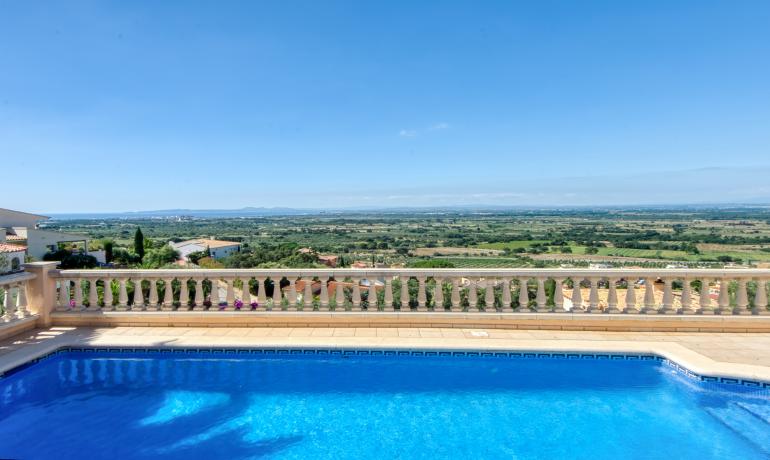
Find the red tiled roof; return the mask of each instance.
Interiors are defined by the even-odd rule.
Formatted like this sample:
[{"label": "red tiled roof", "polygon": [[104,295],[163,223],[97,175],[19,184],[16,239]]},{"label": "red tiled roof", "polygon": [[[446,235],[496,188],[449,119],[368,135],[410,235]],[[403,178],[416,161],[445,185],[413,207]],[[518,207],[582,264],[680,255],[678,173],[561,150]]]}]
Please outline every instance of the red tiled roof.
[{"label": "red tiled roof", "polygon": [[14,244],[0,243],[0,253],[21,252],[22,252],[26,251],[27,247],[26,246],[18,245]]},{"label": "red tiled roof", "polygon": [[27,238],[23,236],[17,235],[6,235],[6,240],[9,241],[25,241]]}]

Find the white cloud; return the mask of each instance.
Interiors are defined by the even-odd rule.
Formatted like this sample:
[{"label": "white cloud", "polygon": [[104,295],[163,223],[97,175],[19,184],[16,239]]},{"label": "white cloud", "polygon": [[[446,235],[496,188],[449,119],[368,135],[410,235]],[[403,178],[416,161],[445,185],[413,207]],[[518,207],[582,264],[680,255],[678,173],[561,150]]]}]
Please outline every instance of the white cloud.
[{"label": "white cloud", "polygon": [[448,123],[444,122],[438,122],[440,123],[436,123],[429,128],[430,131],[444,130],[449,128],[450,126]]},{"label": "white cloud", "polygon": [[413,130],[401,129],[399,133],[399,136],[404,137],[414,137],[418,135],[417,131]]}]

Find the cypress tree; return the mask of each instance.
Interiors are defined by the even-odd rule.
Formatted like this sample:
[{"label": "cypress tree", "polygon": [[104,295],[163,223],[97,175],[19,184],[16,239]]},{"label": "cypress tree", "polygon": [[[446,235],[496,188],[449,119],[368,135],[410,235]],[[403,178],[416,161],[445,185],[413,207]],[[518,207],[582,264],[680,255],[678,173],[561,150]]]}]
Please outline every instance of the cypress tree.
[{"label": "cypress tree", "polygon": [[134,238],[134,251],[139,257],[141,262],[142,261],[145,253],[144,248],[144,237],[142,232],[140,228],[138,227],[135,233]]}]

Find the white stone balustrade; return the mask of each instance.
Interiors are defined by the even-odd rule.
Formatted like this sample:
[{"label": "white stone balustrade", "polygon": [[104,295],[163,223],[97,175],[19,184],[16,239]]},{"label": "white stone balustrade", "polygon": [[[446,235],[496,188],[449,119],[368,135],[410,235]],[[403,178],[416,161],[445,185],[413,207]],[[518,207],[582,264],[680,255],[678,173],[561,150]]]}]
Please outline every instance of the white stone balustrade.
[{"label": "white stone balustrade", "polygon": [[[579,269],[283,269],[179,270],[60,270],[53,273],[57,288],[55,310],[62,313],[71,312],[194,311],[209,312],[230,311],[251,312],[303,311],[360,312],[437,312],[614,314],[769,315],[767,290],[770,270],[743,269],[729,270],[697,269],[693,270]],[[5,309],[8,319],[26,315],[24,295],[5,294],[17,304]],[[17,292],[23,284],[15,283],[6,292]]]},{"label": "white stone balustrade", "polygon": [[29,281],[35,278],[35,275],[23,272],[0,277],[0,308],[2,311],[2,316],[0,316],[0,324],[7,324],[31,316],[28,306],[27,286]]}]

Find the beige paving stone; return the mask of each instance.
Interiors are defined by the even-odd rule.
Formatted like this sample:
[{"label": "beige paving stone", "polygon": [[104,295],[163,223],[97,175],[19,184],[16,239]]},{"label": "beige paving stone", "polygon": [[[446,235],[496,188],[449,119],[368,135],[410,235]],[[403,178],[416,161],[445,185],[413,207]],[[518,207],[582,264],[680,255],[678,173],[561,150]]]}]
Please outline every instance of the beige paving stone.
[{"label": "beige paving stone", "polygon": [[399,338],[400,337],[411,338],[420,337],[419,333],[419,329],[413,328],[399,328],[397,329],[398,333]]},{"label": "beige paving stone", "polygon": [[377,337],[398,337],[398,330],[395,328],[377,328],[376,331]]},{"label": "beige paving stone", "polygon": [[312,328],[311,331],[311,336],[314,337],[333,337],[334,333],[334,328]]},{"label": "beige paving stone", "polygon": [[370,328],[356,328],[355,331],[355,337],[377,337],[376,329]]},{"label": "beige paving stone", "polygon": [[355,334],[355,328],[334,328],[333,331],[333,337],[353,337]]}]

